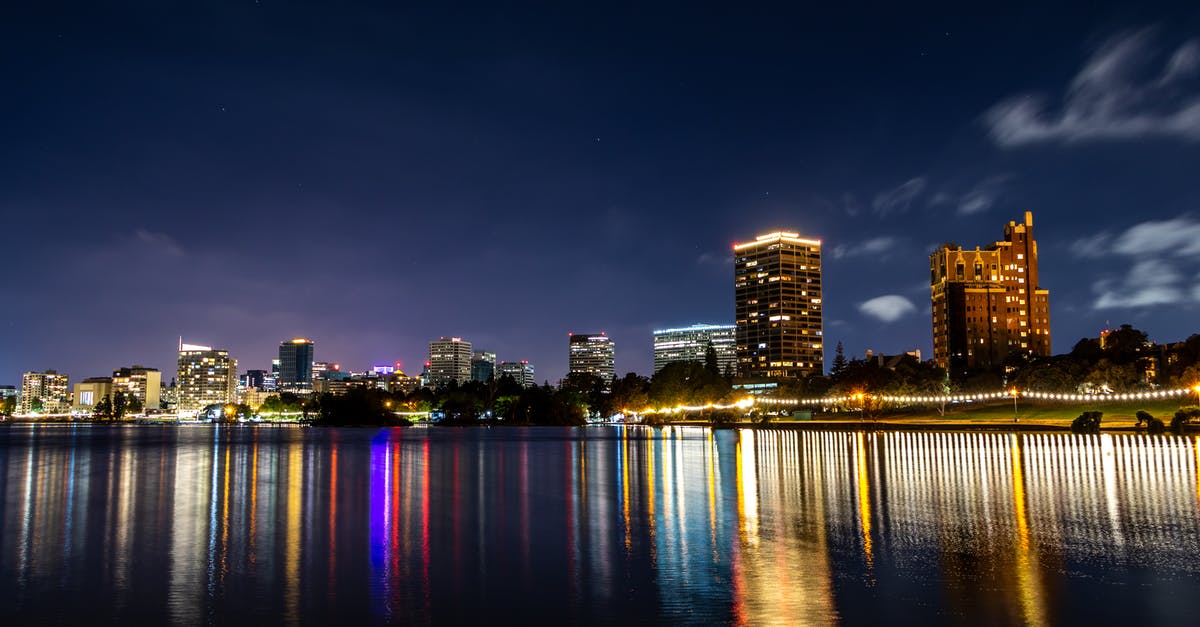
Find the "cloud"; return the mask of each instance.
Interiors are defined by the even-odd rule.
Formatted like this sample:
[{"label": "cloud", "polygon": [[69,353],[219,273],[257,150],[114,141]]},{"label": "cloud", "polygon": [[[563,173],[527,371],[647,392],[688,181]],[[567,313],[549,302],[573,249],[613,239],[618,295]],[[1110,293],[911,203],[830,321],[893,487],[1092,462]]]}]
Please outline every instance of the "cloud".
[{"label": "cloud", "polygon": [[1094,289],[1101,294],[1094,305],[1094,309],[1133,308],[1176,304],[1188,300],[1190,295],[1181,286],[1183,276],[1171,265],[1158,259],[1146,259],[1135,263],[1122,281],[1102,280],[1095,284]]},{"label": "cloud", "polygon": [[1106,231],[1078,239],[1070,245],[1070,250],[1075,257],[1094,259],[1102,258],[1108,255],[1111,250],[1112,234]]},{"label": "cloud", "polygon": [[1200,223],[1187,216],[1181,216],[1171,220],[1143,222],[1128,229],[1113,243],[1113,251],[1120,254],[1135,256],[1158,254],[1180,257],[1191,257],[1200,255]]},{"label": "cloud", "polygon": [[184,251],[181,245],[168,235],[161,233],[154,232],[139,228],[135,232],[135,237],[138,245],[156,252],[161,252],[173,256],[184,256]]},{"label": "cloud", "polygon": [[1153,30],[1145,29],[1113,37],[1096,50],[1070,83],[1057,109],[1047,106],[1043,98],[1033,94],[1025,94],[1008,99],[993,106],[983,116],[991,138],[1002,147],[1014,147],[1036,143],[1134,139],[1150,137],[1168,137],[1200,142],[1200,91],[1192,80],[1200,70],[1200,40],[1189,40],[1172,53],[1158,73],[1151,68],[1161,57],[1155,50]]},{"label": "cloud", "polygon": [[876,297],[859,304],[858,308],[860,312],[886,323],[893,322],[916,311],[915,305],[907,298],[903,296],[894,294]]},{"label": "cloud", "polygon": [[894,188],[880,193],[875,196],[872,206],[875,213],[880,216],[885,216],[891,213],[901,213],[907,211],[918,196],[923,192],[927,185],[927,180],[923,177],[915,177]]},{"label": "cloud", "polygon": [[832,251],[833,258],[842,258],[860,256],[881,256],[893,251],[901,243],[898,238],[887,236],[882,236],[865,240],[857,244],[852,245],[844,244],[835,246]]},{"label": "cloud", "polygon": [[997,175],[986,178],[978,183],[960,198],[958,205],[958,214],[963,215],[972,215],[986,211],[994,205],[1002,194],[1006,183],[1011,177],[1007,175]]}]

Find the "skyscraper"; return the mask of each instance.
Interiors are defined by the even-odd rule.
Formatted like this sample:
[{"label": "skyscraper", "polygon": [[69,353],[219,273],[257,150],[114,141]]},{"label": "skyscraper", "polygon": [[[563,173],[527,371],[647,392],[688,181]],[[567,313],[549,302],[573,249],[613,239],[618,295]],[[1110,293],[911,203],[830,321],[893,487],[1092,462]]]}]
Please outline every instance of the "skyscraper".
[{"label": "skyscraper", "polygon": [[502,361],[498,366],[497,377],[509,376],[513,378],[515,382],[526,388],[536,386],[536,381],[534,372],[534,366],[527,361],[523,361],[517,362],[512,362]]},{"label": "skyscraper", "polygon": [[964,250],[956,244],[946,244],[930,255],[933,343],[935,362],[956,376],[970,370],[1000,368],[1011,353],[1022,352],[1035,356],[1050,356],[1049,291],[1039,285],[1037,246],[1032,231],[1032,212],[1025,212],[1023,223],[1009,222],[1004,229],[1005,240],[992,243],[985,249]]},{"label": "skyscraper", "polygon": [[599,334],[569,334],[569,374],[582,373],[595,375],[602,380],[606,389],[610,388],[615,372],[615,349],[613,341],[603,332]]},{"label": "skyscraper", "polygon": [[314,345],[312,341],[305,338],[295,338],[281,342],[279,349],[279,360],[280,364],[278,386],[282,391],[299,392],[312,391]]},{"label": "skyscraper", "polygon": [[68,384],[68,377],[53,370],[47,370],[43,372],[28,372],[23,374],[20,408],[21,413],[27,414],[35,412],[43,414],[54,414],[67,412],[70,407],[70,398]]},{"label": "skyscraper", "polygon": [[195,412],[211,404],[220,404],[236,402],[237,374],[237,361],[229,357],[227,350],[215,350],[208,346],[185,344],[181,342],[179,347],[178,370],[176,384],[176,407],[179,412]]},{"label": "skyscraper", "polygon": [[821,241],[803,238],[793,232],[776,232],[757,236],[754,242],[733,245],[735,290],[736,346],[738,374],[745,377],[761,377],[773,379],[804,377],[823,373],[823,341],[821,255]]},{"label": "skyscraper", "polygon": [[471,343],[458,337],[442,338],[430,342],[428,368],[429,372],[429,386],[436,388],[454,382],[460,385],[471,379],[471,364],[472,350]]},{"label": "skyscraper", "polygon": [[472,356],[471,371],[471,381],[486,382],[492,379],[496,375],[495,371],[496,367],[496,354],[492,352],[480,351],[475,351]]},{"label": "skyscraper", "polygon": [[654,373],[660,371],[666,364],[676,361],[690,361],[704,363],[706,356],[707,348],[711,344],[716,354],[718,368],[721,374],[736,371],[736,325],[719,325],[697,324],[689,327],[653,331],[654,361]]}]

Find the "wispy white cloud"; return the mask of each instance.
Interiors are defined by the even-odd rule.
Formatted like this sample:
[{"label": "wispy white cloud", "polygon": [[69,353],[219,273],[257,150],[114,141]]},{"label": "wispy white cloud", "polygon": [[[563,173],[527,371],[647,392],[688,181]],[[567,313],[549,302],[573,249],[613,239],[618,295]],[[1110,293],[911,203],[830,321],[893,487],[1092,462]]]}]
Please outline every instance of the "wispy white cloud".
[{"label": "wispy white cloud", "polygon": [[1025,94],[1008,99],[992,107],[983,115],[992,139],[1001,146],[1012,147],[1043,142],[1069,142],[1132,139],[1150,137],[1170,137],[1200,142],[1200,90],[1193,79],[1200,73],[1200,40],[1189,40],[1175,49],[1163,64],[1161,54],[1157,53],[1152,28],[1114,36],[1096,50],[1070,83],[1058,107],[1047,106],[1044,98],[1033,94]]},{"label": "wispy white cloud", "polygon": [[928,182],[925,177],[914,177],[896,187],[877,194],[873,200],[872,207],[875,213],[880,216],[885,216],[892,213],[901,213],[906,212],[925,189]]},{"label": "wispy white cloud", "polygon": [[167,234],[150,231],[145,229],[140,228],[135,230],[134,235],[138,245],[146,249],[167,254],[173,256],[180,256],[184,255],[184,249],[176,240]]},{"label": "wispy white cloud", "polygon": [[1111,233],[1105,231],[1078,239],[1070,245],[1070,250],[1076,257],[1093,259],[1106,257],[1111,252],[1112,237]]},{"label": "wispy white cloud", "polygon": [[837,258],[843,258],[861,256],[883,256],[895,250],[901,243],[898,238],[886,236],[871,238],[855,244],[842,244],[835,246],[832,250],[832,257]]},{"label": "wispy white cloud", "polygon": [[1182,216],[1169,220],[1144,222],[1130,228],[1117,238],[1113,245],[1113,251],[1120,254],[1135,256],[1157,254],[1181,257],[1191,257],[1200,255],[1200,222],[1188,216]]},{"label": "wispy white cloud", "polygon": [[876,297],[859,304],[858,308],[861,313],[887,323],[893,322],[905,316],[916,312],[916,307],[909,299],[901,295],[892,294]]},{"label": "wispy white cloud", "polygon": [[1183,275],[1171,264],[1155,259],[1146,259],[1135,263],[1121,281],[1101,280],[1094,286],[1099,295],[1094,305],[1094,309],[1133,308],[1177,304],[1185,301],[1193,296],[1183,285]]},{"label": "wispy white cloud", "polygon": [[971,215],[987,211],[997,202],[1004,191],[1005,186],[1010,177],[1006,175],[996,175],[985,178],[974,186],[959,199],[958,206],[958,213],[962,215]]}]

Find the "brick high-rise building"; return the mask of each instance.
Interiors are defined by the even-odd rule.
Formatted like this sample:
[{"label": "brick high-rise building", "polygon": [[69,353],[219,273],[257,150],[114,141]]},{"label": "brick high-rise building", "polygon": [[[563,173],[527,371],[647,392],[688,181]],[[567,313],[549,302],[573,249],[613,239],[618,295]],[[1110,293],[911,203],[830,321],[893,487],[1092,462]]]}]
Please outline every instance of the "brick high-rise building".
[{"label": "brick high-rise building", "polygon": [[1005,228],[1005,239],[994,243],[984,249],[964,250],[956,244],[945,244],[930,256],[933,340],[935,363],[957,375],[973,369],[993,369],[1001,367],[1011,353],[1024,352],[1034,356],[1050,356],[1049,290],[1040,287],[1036,243],[1033,234],[1032,212],[1025,212],[1023,223],[1009,222]]},{"label": "brick high-rise building", "polygon": [[763,377],[773,379],[796,378],[823,373],[823,347],[821,241],[802,238],[796,233],[776,232],[759,236],[752,242],[734,245],[736,346],[738,375],[745,377]]}]

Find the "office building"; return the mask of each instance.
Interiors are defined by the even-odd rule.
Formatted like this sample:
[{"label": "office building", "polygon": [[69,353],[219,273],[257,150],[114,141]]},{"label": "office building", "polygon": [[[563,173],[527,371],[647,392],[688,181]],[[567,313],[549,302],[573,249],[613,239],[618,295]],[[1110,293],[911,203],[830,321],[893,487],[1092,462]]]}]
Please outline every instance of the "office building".
[{"label": "office building", "polygon": [[603,332],[599,334],[569,334],[569,359],[568,370],[570,374],[583,373],[595,375],[603,381],[606,390],[610,389],[615,373],[615,349],[613,341]]},{"label": "office building", "polygon": [[53,370],[47,370],[43,372],[28,372],[23,375],[20,403],[20,412],[24,414],[36,413],[43,414],[59,414],[68,412],[70,405],[70,391],[68,385],[68,377]]},{"label": "office building", "polygon": [[496,357],[495,353],[482,351],[475,351],[472,356],[471,369],[471,380],[479,382],[487,382],[495,376],[496,372]]},{"label": "office building", "polygon": [[93,411],[96,404],[109,397],[113,391],[113,380],[109,377],[93,377],[77,383],[73,387],[73,399],[71,410],[76,413],[89,413]]},{"label": "office building", "polygon": [[296,338],[281,342],[279,349],[279,378],[277,384],[281,391],[303,393],[312,391],[314,355],[314,342],[305,338]]},{"label": "office building", "polygon": [[930,268],[934,361],[957,377],[971,370],[1001,368],[1009,355],[1017,352],[1035,356],[1050,356],[1049,291],[1040,286],[1036,242],[1034,238],[1032,212],[1025,212],[1023,223],[1009,222],[1004,229],[1004,239],[982,249],[966,250],[955,244],[946,244],[930,255]]},{"label": "office building", "polygon": [[180,412],[196,412],[211,404],[224,404],[236,402],[237,378],[237,361],[229,356],[228,351],[204,346],[185,344],[181,342],[179,347],[178,366],[175,390],[176,409]]},{"label": "office building", "polygon": [[114,371],[111,379],[113,392],[126,394],[137,398],[143,409],[159,409],[161,392],[161,373],[158,369],[137,365],[126,368],[121,368]]},{"label": "office building", "polygon": [[802,237],[793,232],[776,232],[758,236],[754,241],[733,245],[734,266],[737,375],[748,378],[793,379],[823,373],[823,343],[821,241]]},{"label": "office building", "polygon": [[444,386],[453,382],[460,385],[471,379],[471,364],[472,352],[471,343],[458,337],[444,338],[430,342],[428,366],[429,372],[429,385],[435,388]]},{"label": "office building", "polygon": [[269,375],[267,370],[256,369],[252,369],[244,372],[240,380],[241,387],[248,389],[267,390],[272,388],[266,386]]},{"label": "office building", "polygon": [[536,385],[535,373],[534,366],[527,361],[514,362],[502,361],[497,368],[497,377],[509,376],[517,383],[523,387],[532,387]]},{"label": "office building", "polygon": [[654,365],[654,373],[658,372],[669,363],[678,361],[705,362],[708,346],[712,346],[716,354],[718,369],[722,375],[736,373],[736,325],[724,325],[696,324],[688,327],[653,331]]}]

